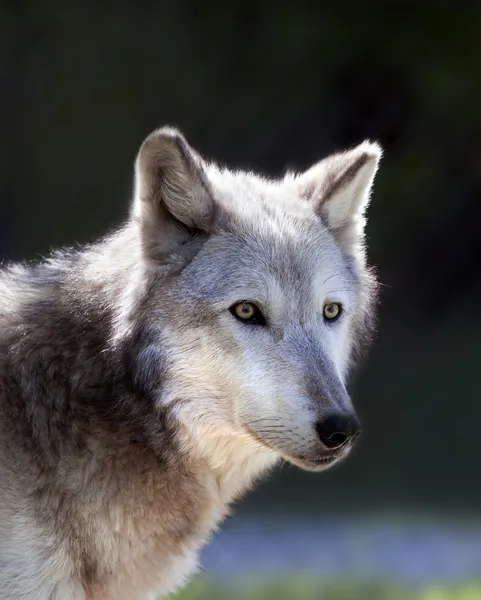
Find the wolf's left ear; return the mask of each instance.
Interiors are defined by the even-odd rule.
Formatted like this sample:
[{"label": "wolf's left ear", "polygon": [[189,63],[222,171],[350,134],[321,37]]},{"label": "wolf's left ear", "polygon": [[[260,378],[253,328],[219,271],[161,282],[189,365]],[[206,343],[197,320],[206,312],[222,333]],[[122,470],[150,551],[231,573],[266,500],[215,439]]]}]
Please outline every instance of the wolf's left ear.
[{"label": "wolf's left ear", "polygon": [[365,224],[365,211],[369,202],[370,195],[374,179],[382,153],[381,147],[376,143],[366,141],[350,150],[329,156],[298,177],[298,181],[300,185],[301,195],[314,205],[315,212],[321,217],[343,247],[349,252],[354,253],[362,243]]},{"label": "wolf's left ear", "polygon": [[176,251],[192,238],[197,237],[199,233],[210,234],[216,210],[212,189],[204,171],[202,159],[190,146],[182,134],[175,128],[163,127],[150,134],[143,142],[137,155],[135,166],[135,196],[131,215],[139,224],[144,252],[149,259],[158,260]]}]

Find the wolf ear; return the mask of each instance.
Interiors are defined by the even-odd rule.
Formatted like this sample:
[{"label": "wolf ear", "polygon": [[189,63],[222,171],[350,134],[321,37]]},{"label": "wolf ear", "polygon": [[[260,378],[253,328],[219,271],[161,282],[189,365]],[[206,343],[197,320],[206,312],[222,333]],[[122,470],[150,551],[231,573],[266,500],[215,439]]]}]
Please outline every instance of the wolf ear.
[{"label": "wolf ear", "polygon": [[211,188],[203,169],[202,160],[189,145],[181,133],[176,128],[164,127],[153,132],[143,141],[137,156],[135,166],[135,196],[132,211],[133,218],[139,223],[144,251],[149,258],[158,260],[173,252],[200,232],[206,234],[210,232],[215,212],[215,205]]},{"label": "wolf ear", "polygon": [[314,205],[315,212],[322,218],[344,248],[349,252],[353,253],[362,245],[365,223],[365,211],[369,202],[370,195],[374,179],[382,153],[381,147],[376,143],[366,141],[352,149],[341,153],[333,154],[315,165],[307,171],[299,176],[298,181],[301,188],[301,195]]}]

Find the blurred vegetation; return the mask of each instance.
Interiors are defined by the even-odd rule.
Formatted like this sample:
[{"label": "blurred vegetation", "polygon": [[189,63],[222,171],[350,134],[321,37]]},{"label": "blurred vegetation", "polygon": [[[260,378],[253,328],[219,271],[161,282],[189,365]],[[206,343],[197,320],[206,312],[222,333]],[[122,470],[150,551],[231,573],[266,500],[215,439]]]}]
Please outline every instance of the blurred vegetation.
[{"label": "blurred vegetation", "polygon": [[143,137],[159,124],[177,124],[200,151],[221,161],[275,175],[287,167],[304,168],[333,150],[359,142],[366,137],[379,139],[386,150],[373,198],[368,229],[371,258],[382,281],[380,328],[371,357],[351,387],[365,427],[362,445],[347,462],[321,477],[288,468],[252,494],[244,508],[299,511],[411,509],[480,512],[481,480],[478,475],[481,440],[475,428],[481,417],[477,368],[481,357],[481,76],[481,10],[472,3],[451,8],[416,5],[407,7],[364,3],[358,9],[303,2],[135,2],[1,2],[0,15],[0,258],[31,258],[47,252],[50,247],[92,240],[127,216],[134,156]]},{"label": "blurred vegetation", "polygon": [[251,585],[226,587],[215,586],[202,579],[196,580],[183,590],[172,596],[172,600],[317,600],[382,600],[479,600],[481,596],[481,583],[470,583],[448,586],[434,585],[420,588],[400,586],[384,583],[369,583],[356,581],[340,582],[317,582],[302,578],[298,579],[294,578],[275,584],[271,583],[259,583]]}]

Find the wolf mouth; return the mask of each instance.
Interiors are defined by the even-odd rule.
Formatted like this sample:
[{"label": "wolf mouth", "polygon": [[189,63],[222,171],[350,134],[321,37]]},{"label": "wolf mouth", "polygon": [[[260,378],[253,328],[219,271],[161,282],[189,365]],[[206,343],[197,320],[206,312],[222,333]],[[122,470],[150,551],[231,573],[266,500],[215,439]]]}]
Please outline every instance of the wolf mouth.
[{"label": "wolf mouth", "polygon": [[306,470],[319,471],[327,468],[342,460],[345,456],[341,453],[330,455],[317,458],[312,458],[304,456],[290,457],[285,457],[285,460],[297,466],[302,469]]},{"label": "wolf mouth", "polygon": [[285,453],[281,448],[277,448],[273,445],[264,439],[250,427],[246,424],[246,428],[250,436],[256,440],[261,445],[278,454],[287,462],[295,464],[301,468],[314,469],[321,469],[327,467],[344,458],[346,454],[345,451],[345,447],[341,448],[340,451],[315,457],[315,456],[298,455]]}]

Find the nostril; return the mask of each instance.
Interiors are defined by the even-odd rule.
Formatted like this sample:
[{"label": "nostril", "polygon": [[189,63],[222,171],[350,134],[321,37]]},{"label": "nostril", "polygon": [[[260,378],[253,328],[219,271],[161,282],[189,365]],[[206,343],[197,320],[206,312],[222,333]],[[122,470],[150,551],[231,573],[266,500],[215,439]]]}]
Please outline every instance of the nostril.
[{"label": "nostril", "polygon": [[325,446],[331,449],[339,448],[349,440],[357,437],[360,433],[360,423],[354,415],[340,413],[331,415],[316,424],[316,430],[320,439]]},{"label": "nostril", "polygon": [[329,447],[333,447],[334,448],[342,445],[347,440],[347,436],[346,432],[337,431],[330,433],[329,432],[322,437],[322,441]]}]

